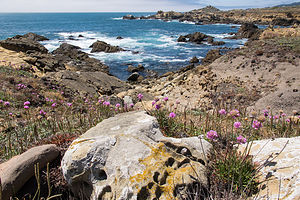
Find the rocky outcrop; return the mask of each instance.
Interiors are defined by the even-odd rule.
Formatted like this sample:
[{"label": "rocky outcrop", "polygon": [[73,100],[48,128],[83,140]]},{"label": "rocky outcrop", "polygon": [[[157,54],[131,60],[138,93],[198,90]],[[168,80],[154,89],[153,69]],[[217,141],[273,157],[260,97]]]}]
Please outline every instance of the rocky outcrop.
[{"label": "rocky outcrop", "polygon": [[291,26],[295,24],[297,25],[298,24],[299,26],[300,22],[300,21],[296,19],[292,19],[280,18],[275,18],[277,19],[273,19],[271,23],[272,25],[285,26]]},{"label": "rocky outcrop", "polygon": [[124,91],[129,89],[130,87],[129,85],[115,77],[99,71],[93,72],[78,72],[67,70],[63,70],[58,72],[49,72],[41,79],[46,83],[53,81],[57,82],[59,85],[63,86],[67,90],[71,92],[80,94],[84,96],[89,95],[93,96],[96,95],[110,95]]},{"label": "rocky outcrop", "polygon": [[129,65],[127,69],[127,71],[132,73],[135,72],[140,72],[145,70],[144,66],[140,64],[136,67],[132,65]]},{"label": "rocky outcrop", "polygon": [[208,65],[212,63],[214,61],[222,56],[220,50],[221,49],[211,49],[213,50],[209,50],[206,56],[204,56],[206,57],[202,59],[201,62],[204,65]]},{"label": "rocky outcrop", "polygon": [[131,82],[139,81],[143,80],[143,78],[138,72],[134,72],[126,79]]},{"label": "rocky outcrop", "polygon": [[0,165],[0,177],[2,188],[2,200],[7,200],[14,196],[30,178],[34,176],[34,169],[36,164],[39,164],[39,169],[43,168],[49,163],[59,156],[59,150],[55,145],[51,144],[49,145],[45,145],[32,148],[20,155],[14,157],[8,161]]},{"label": "rocky outcrop", "polygon": [[[300,199],[300,137],[293,138],[279,138],[272,140],[265,140],[253,141],[253,144],[251,146],[250,155],[254,156],[254,161],[257,165],[261,166],[260,169],[261,174],[259,178],[262,182],[262,189],[256,197],[256,198],[261,199],[284,199],[289,200]],[[243,152],[245,148],[245,144],[239,148]]]},{"label": "rocky outcrop", "polygon": [[0,46],[2,46],[2,47],[13,51],[20,52],[35,51],[43,53],[47,53],[48,51],[45,47],[36,41],[33,40],[22,36],[15,36],[15,37],[0,41]]},{"label": "rocky outcrop", "polygon": [[199,60],[195,55],[190,61],[190,63],[198,63],[199,61]]},{"label": "rocky outcrop", "polygon": [[88,199],[140,199],[159,199],[163,200],[170,199],[175,199],[179,192],[183,192],[196,181],[192,178],[195,177],[200,181],[203,188],[207,187],[208,181],[206,177],[206,161],[204,155],[209,150],[211,145],[203,139],[202,142],[203,146],[197,137],[176,139],[177,138],[167,138],[163,136],[159,129],[158,123],[154,117],[148,115],[143,111],[120,114],[112,118],[107,119],[88,131],[73,142],[65,154],[63,158],[61,167],[65,178],[75,194]]},{"label": "rocky outcrop", "polygon": [[196,33],[189,34],[184,36],[180,35],[180,36],[177,40],[177,42],[190,42],[198,44],[203,44],[201,43],[206,42],[213,45],[223,45],[226,43],[222,41],[214,41],[213,37],[209,36],[199,32],[194,32]]},{"label": "rocky outcrop", "polygon": [[80,51],[80,47],[79,47],[65,43],[62,43],[59,48],[53,51],[52,53],[57,61],[60,63],[64,63],[66,68],[72,71],[88,71],[86,72],[101,71],[107,73],[108,73],[108,66],[105,65],[100,61],[94,58],[88,57],[90,56],[86,53],[82,51]]},{"label": "rocky outcrop", "polygon": [[34,41],[45,41],[49,40],[49,39],[43,36],[30,32],[22,36],[24,38],[30,39]]},{"label": "rocky outcrop", "polygon": [[98,52],[113,53],[121,51],[125,51],[125,50],[117,46],[113,46],[102,41],[97,41],[95,42],[89,47],[92,48],[91,53]]},{"label": "rocky outcrop", "polygon": [[243,24],[240,28],[236,34],[233,38],[236,39],[246,38],[254,40],[258,39],[260,35],[262,32],[256,25],[249,23],[245,23],[247,24]]},{"label": "rocky outcrop", "polygon": [[131,20],[138,19],[138,18],[132,15],[127,15],[122,17],[124,18],[122,19],[127,20]]}]

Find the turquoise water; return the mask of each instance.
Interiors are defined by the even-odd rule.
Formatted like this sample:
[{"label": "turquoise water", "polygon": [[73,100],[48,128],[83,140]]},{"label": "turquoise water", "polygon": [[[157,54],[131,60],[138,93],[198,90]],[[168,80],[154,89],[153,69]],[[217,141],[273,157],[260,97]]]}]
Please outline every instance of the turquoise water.
[{"label": "turquoise water", "polygon": [[[116,53],[94,53],[90,55],[99,59],[109,66],[111,73],[124,80],[130,75],[126,70],[128,64],[143,64],[146,68],[157,71],[161,74],[170,71],[176,70],[188,64],[190,59],[194,56],[200,58],[204,57],[209,50],[217,47],[206,44],[196,45],[198,44],[180,43],[176,42],[177,38],[181,35],[192,33],[198,31],[215,37],[215,40],[221,40],[227,43],[223,46],[236,48],[244,44],[245,40],[228,40],[223,37],[227,37],[229,32],[237,32],[239,25],[232,29],[232,24],[198,25],[189,22],[181,23],[177,21],[167,22],[159,20],[122,20],[122,16],[128,14],[132,14],[136,16],[149,15],[154,13],[17,13],[0,14],[0,40],[5,39],[14,35],[32,32],[48,37],[51,41],[41,42],[51,51],[55,49],[62,43],[65,42],[81,47],[83,51],[90,53],[90,45],[97,40],[101,40],[113,45],[117,45],[130,51]],[[115,39],[118,35],[125,39],[119,40]],[[138,51],[138,54],[133,54],[131,51]],[[68,37],[73,36],[74,41]],[[82,34],[85,37],[77,37]]]}]

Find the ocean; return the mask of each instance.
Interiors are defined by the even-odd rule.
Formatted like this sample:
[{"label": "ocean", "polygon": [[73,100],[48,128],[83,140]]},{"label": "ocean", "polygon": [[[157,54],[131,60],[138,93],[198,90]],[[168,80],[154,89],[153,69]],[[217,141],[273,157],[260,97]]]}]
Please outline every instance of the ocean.
[{"label": "ocean", "polygon": [[[129,64],[135,65],[141,64],[147,69],[154,70],[161,74],[170,71],[177,70],[189,64],[189,60],[193,57],[203,58],[209,50],[218,47],[207,44],[178,43],[176,40],[179,36],[195,32],[201,32],[214,37],[216,41],[223,40],[226,44],[220,47],[238,48],[244,44],[247,40],[235,40],[223,39],[229,36],[228,33],[237,31],[240,25],[228,24],[199,25],[189,22],[180,22],[175,20],[170,22],[166,22],[159,20],[123,20],[122,16],[129,14],[136,16],[147,16],[155,13],[0,13],[0,40],[19,34],[24,34],[29,32],[33,32],[47,37],[51,40],[42,43],[50,52],[57,48],[64,42],[81,47],[84,52],[90,53],[91,49],[89,46],[98,40],[104,41],[112,45],[116,45],[131,51],[126,51],[115,53],[92,53],[91,56],[100,60],[110,67],[110,73],[125,81],[130,74],[126,71]],[[119,40],[115,38],[119,36],[125,39]],[[137,50],[138,54],[131,53]],[[78,37],[80,35],[85,37]]]}]

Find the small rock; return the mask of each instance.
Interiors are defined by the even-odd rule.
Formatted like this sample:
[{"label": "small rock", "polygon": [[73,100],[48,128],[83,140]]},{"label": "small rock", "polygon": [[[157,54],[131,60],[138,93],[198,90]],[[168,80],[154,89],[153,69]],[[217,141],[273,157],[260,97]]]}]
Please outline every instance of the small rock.
[{"label": "small rock", "polygon": [[34,165],[39,163],[39,168],[42,169],[49,163],[59,156],[59,149],[53,144],[48,144],[50,145],[45,145],[32,148],[25,152],[20,155],[16,156],[4,163],[0,164],[0,175],[2,187],[2,200],[7,200],[11,197],[15,195],[30,178],[34,176]]}]

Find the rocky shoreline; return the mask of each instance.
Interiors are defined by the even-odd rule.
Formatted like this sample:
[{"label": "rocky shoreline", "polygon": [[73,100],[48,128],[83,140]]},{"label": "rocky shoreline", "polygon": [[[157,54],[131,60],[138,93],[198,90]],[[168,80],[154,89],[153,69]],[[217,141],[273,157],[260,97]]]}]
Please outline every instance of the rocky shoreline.
[{"label": "rocky shoreline", "polygon": [[225,24],[238,24],[251,23],[263,25],[284,26],[290,26],[296,24],[300,24],[300,16],[299,12],[300,8],[299,6],[291,7],[269,8],[255,9],[222,11],[216,8],[211,6],[207,6],[207,7],[200,9],[193,10],[188,12],[181,13],[181,12],[170,11],[166,12],[162,11],[158,11],[155,15],[136,17],[132,15],[123,16],[123,19],[127,20],[146,19],[154,19],[166,21],[177,20],[180,22],[192,22],[197,25],[212,24],[220,23]]}]

